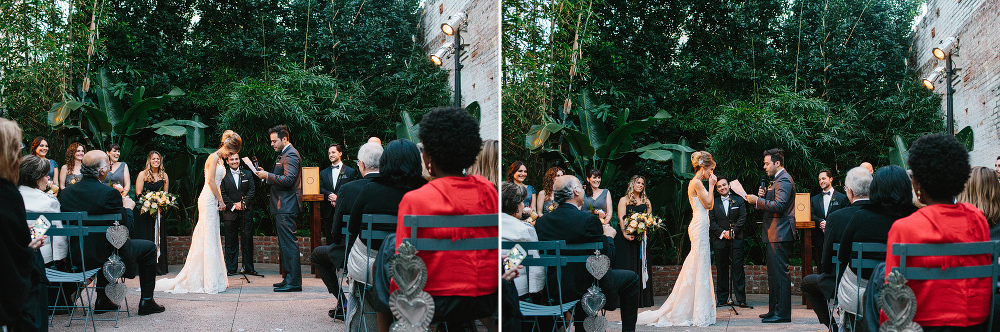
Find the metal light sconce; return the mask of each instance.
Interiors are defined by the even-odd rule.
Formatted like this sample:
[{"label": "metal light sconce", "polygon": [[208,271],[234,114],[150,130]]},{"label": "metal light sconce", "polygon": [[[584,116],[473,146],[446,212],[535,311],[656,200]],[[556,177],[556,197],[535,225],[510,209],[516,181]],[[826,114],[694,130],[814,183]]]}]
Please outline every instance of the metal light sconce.
[{"label": "metal light sconce", "polygon": [[930,90],[934,90],[935,86],[935,82],[944,74],[945,68],[938,65],[934,70],[928,77],[922,80],[923,85]]},{"label": "metal light sconce", "polygon": [[952,55],[957,55],[958,43],[958,39],[954,37],[948,37],[940,42],[940,46],[932,49],[932,53],[935,58],[946,61],[944,69],[938,66],[932,74],[921,82],[928,89],[934,90],[934,83],[943,73],[946,78],[945,92],[946,96],[946,109],[947,113],[946,118],[946,130],[948,134],[954,135],[953,91],[955,92],[952,85],[952,79],[957,69],[953,69]]},{"label": "metal light sconce", "polygon": [[448,54],[453,54],[455,59],[455,81],[454,85],[455,93],[454,107],[461,107],[461,70],[463,66],[461,64],[461,53],[464,47],[461,41],[461,33],[467,23],[465,13],[459,13],[449,17],[446,22],[441,24],[441,31],[447,35],[455,37],[454,42],[449,42],[444,44],[434,53],[430,55],[430,59],[434,64],[439,66],[443,65],[443,60]]}]

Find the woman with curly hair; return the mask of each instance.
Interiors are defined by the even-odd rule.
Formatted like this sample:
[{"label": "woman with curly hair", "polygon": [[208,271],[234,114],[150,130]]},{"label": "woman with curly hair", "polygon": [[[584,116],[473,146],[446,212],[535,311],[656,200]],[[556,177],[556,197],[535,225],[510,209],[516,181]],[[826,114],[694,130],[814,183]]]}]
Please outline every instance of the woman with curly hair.
[{"label": "woman with curly hair", "polygon": [[959,194],[957,198],[958,202],[968,203],[974,205],[983,212],[990,226],[991,240],[1000,240],[1000,207],[1000,182],[995,172],[987,167],[977,166],[972,168],[971,175],[965,186],[963,192]]},{"label": "woman with curly hair", "polygon": [[[135,209],[135,222],[134,229],[136,230],[134,238],[145,239],[157,243],[159,249],[161,253],[157,260],[157,275],[165,275],[168,271],[168,257],[164,253],[168,252],[167,243],[167,237],[166,233],[161,225],[157,225],[155,218],[148,213],[142,213],[140,209]],[[135,183],[136,193],[136,197],[140,197],[144,195],[148,192],[160,191],[167,192],[169,187],[169,178],[166,173],[163,166],[163,155],[154,149],[147,154],[147,159],[144,169],[139,172]]]},{"label": "woman with curly hair", "polygon": [[537,212],[539,217],[555,209],[558,205],[553,198],[553,187],[555,178],[556,178],[565,174],[565,170],[559,167],[555,166],[548,169],[545,174],[543,182],[543,188],[539,193],[536,201],[535,199],[533,210]]},{"label": "woman with curly hair", "polygon": [[[465,170],[474,163],[481,147],[480,129],[477,120],[462,108],[438,108],[426,114],[420,123],[419,136],[424,146],[422,153],[423,162],[434,179],[423,186],[405,194],[399,204],[395,244],[397,248],[411,233],[410,227],[404,226],[404,215],[463,215],[494,214],[499,225],[499,200],[496,188],[490,181],[480,175],[466,175]],[[416,254],[423,259],[427,269],[427,279],[424,291],[433,296],[435,304],[434,320],[450,325],[493,316],[496,312],[498,297],[499,254],[498,249],[468,251],[421,251]],[[443,228],[419,230],[417,237],[435,239],[457,239],[491,237],[499,237],[498,227],[478,227],[474,228]],[[457,324],[447,329],[461,330]],[[392,284],[391,291],[399,288]]]},{"label": "woman with curly hair", "polygon": [[58,177],[58,173],[59,165],[54,160],[47,158],[47,154],[50,150],[49,144],[46,138],[42,136],[38,136],[32,141],[30,154],[46,160],[50,167],[48,173],[49,181],[49,185],[54,185],[56,180]]},{"label": "woman with curly hair", "polygon": [[[643,270],[647,270],[647,275],[651,275],[649,268],[645,262],[644,237],[624,232],[626,222],[630,215],[637,213],[652,213],[651,203],[645,193],[646,179],[640,175],[633,175],[629,182],[627,193],[619,201],[617,205],[618,222],[617,233],[615,237],[616,256],[613,264],[615,269],[624,269],[635,271],[639,276],[643,276]],[[653,305],[652,292],[652,287],[642,287],[639,297],[639,308]]]},{"label": "woman with curly hair", "polygon": [[[891,271],[900,265],[900,256],[894,254],[892,246],[897,243],[957,243],[990,241],[988,221],[982,212],[970,203],[958,203],[956,198],[963,190],[970,175],[969,156],[964,146],[954,136],[945,134],[929,134],[921,137],[914,142],[909,151],[908,162],[913,172],[911,182],[919,201],[927,205],[907,217],[897,220],[892,226],[888,234],[886,262],[886,280]],[[931,280],[909,280],[907,284],[916,296],[917,308],[913,321],[923,327],[924,331],[975,331],[986,330],[984,324],[989,316],[990,304],[992,300],[990,278],[973,279]],[[918,267],[939,268],[990,264],[990,255],[931,257],[908,257],[907,266]]]},{"label": "woman with curly hair", "polygon": [[524,201],[524,206],[534,211],[533,205],[532,205],[536,197],[536,191],[534,187],[523,183],[526,179],[528,171],[526,166],[522,161],[518,160],[511,164],[507,173],[506,180],[511,183],[518,185],[526,189],[526,193]]},{"label": "woman with curly hair", "polygon": [[69,185],[74,184],[82,179],[82,173],[80,172],[84,155],[86,151],[85,146],[79,142],[74,142],[67,148],[65,162],[58,173],[60,178],[59,183],[60,189],[64,189]]}]

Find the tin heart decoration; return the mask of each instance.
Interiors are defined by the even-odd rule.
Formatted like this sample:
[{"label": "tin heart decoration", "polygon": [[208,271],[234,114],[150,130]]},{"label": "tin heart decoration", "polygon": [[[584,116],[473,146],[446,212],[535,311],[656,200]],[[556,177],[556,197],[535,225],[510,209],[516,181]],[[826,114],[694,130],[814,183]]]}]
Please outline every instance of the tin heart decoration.
[{"label": "tin heart decoration", "polygon": [[126,268],[125,265],[116,254],[112,254],[107,262],[104,263],[103,267],[103,271],[104,275],[108,281],[115,281],[120,279],[124,273]]},{"label": "tin heart decoration", "polygon": [[583,322],[584,330],[588,332],[602,332],[606,331],[607,325],[607,319],[603,316],[591,316],[584,319]]},{"label": "tin heart decoration", "polygon": [[600,288],[595,285],[590,287],[585,294],[581,297],[581,305],[588,316],[595,316],[604,307],[606,303],[606,299],[605,295],[600,292]]},{"label": "tin heart decoration", "polygon": [[433,317],[435,308],[433,299],[428,293],[421,291],[415,296],[411,298],[399,291],[391,293],[389,301],[390,308],[395,317],[405,324],[399,328],[408,327],[413,327],[417,330],[423,331],[430,324]]},{"label": "tin heart decoration", "polygon": [[390,270],[392,278],[403,293],[409,297],[413,297],[421,293],[427,281],[427,269],[423,261],[419,257],[415,256],[416,250],[410,243],[403,243],[398,250],[399,253],[390,261]]},{"label": "tin heart decoration", "polygon": [[129,231],[126,227],[115,222],[115,225],[108,228],[106,235],[107,240],[117,249],[120,249],[126,242],[129,238]]},{"label": "tin heart decoration", "polygon": [[109,299],[113,302],[120,305],[124,301],[127,289],[125,285],[116,281],[110,283],[105,287],[105,292]]},{"label": "tin heart decoration", "polygon": [[911,288],[905,285],[906,279],[898,272],[892,272],[887,279],[887,282],[879,292],[878,300],[883,312],[889,319],[882,326],[881,331],[898,331],[902,332],[915,331],[923,331],[919,324],[912,322],[916,312],[916,300],[915,295]]},{"label": "tin heart decoration", "polygon": [[586,261],[586,268],[596,279],[600,280],[606,274],[610,267],[611,262],[609,257],[600,253],[600,251],[596,251],[594,256],[588,257]]}]

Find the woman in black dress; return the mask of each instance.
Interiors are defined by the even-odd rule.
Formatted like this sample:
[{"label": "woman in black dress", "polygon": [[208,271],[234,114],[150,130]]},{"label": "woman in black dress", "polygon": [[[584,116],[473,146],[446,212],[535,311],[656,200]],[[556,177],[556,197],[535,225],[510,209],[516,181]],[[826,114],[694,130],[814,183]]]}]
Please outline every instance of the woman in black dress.
[{"label": "woman in black dress", "polygon": [[[155,215],[141,212],[141,208],[138,205],[133,211],[135,214],[135,230],[136,234],[133,238],[150,240],[158,244],[157,275],[165,275],[168,271],[168,257],[166,229],[162,223],[162,214],[160,229],[157,228]],[[169,179],[162,166],[162,155],[156,151],[150,151],[147,156],[147,160],[144,170],[139,173],[136,180],[136,187],[137,199],[148,192],[163,191],[168,191]],[[158,232],[159,239],[155,238]]]},{"label": "woman in black dress", "polygon": [[[627,193],[619,201],[617,210],[618,214],[618,224],[616,228],[618,232],[615,238],[616,253],[613,264],[613,269],[626,269],[635,271],[640,278],[639,308],[653,306],[652,287],[652,277],[651,268],[647,262],[647,258],[644,237],[625,233],[622,226],[632,213],[651,213],[651,204],[645,193],[645,178],[639,175],[634,175],[629,182]],[[644,268],[647,276],[643,277]]]}]

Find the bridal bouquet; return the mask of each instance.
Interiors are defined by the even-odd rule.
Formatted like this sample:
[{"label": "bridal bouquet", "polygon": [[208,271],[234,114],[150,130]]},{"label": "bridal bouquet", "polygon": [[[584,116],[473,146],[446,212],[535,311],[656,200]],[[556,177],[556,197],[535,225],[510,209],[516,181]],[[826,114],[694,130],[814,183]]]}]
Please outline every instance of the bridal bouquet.
[{"label": "bridal bouquet", "polygon": [[171,194],[164,191],[154,191],[152,192],[148,192],[139,198],[139,204],[142,206],[141,213],[155,214],[160,211],[168,207],[176,207],[177,195]]},{"label": "bridal bouquet", "polygon": [[663,220],[649,213],[634,213],[629,216],[622,227],[625,233],[634,235],[638,235],[662,226]]}]

